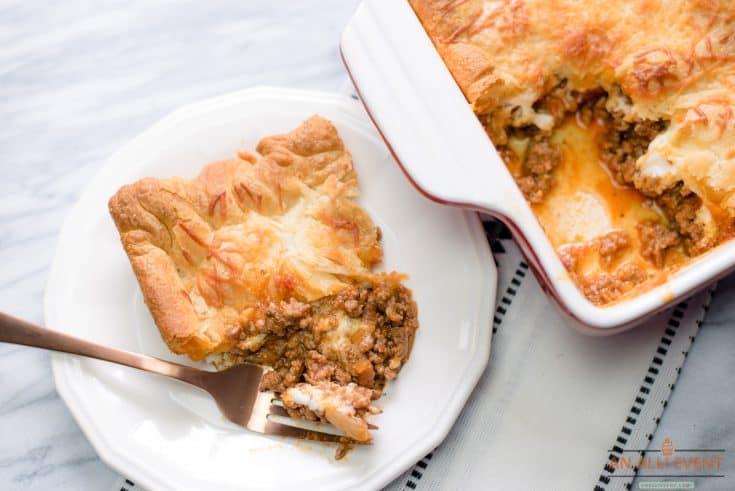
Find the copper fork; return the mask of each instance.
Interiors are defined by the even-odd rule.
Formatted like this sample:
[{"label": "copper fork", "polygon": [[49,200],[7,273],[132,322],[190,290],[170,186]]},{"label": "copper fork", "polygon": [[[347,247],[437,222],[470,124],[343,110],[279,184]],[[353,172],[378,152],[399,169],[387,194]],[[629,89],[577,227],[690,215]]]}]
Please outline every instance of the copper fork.
[{"label": "copper fork", "polygon": [[273,393],[259,390],[261,380],[267,369],[254,364],[243,364],[218,372],[206,371],[144,355],[101,345],[45,328],[0,312],[0,342],[18,344],[93,358],[119,364],[173,378],[204,390],[212,396],[223,415],[232,422],[258,433],[318,441],[347,443],[352,441],[347,437],[288,425],[272,420],[273,416],[289,418],[286,410],[277,404]]}]

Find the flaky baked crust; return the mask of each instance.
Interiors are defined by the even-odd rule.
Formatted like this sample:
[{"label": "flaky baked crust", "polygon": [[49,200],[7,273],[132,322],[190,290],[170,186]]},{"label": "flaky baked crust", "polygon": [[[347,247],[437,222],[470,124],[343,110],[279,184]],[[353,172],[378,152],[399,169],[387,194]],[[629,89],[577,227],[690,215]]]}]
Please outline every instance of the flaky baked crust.
[{"label": "flaky baked crust", "polygon": [[669,128],[657,137],[639,163],[641,173],[660,179],[663,188],[679,180],[706,201],[735,215],[735,100],[732,93],[735,88],[735,1],[724,0],[409,0],[453,75],[477,114],[486,116],[490,127],[533,125],[549,130],[550,119],[537,111],[533,104],[563,79],[580,92],[602,87],[609,95],[610,110],[623,112],[628,120],[663,120],[671,122]]},{"label": "flaky baked crust", "polygon": [[242,338],[242,327],[262,322],[267,305],[292,298],[306,303],[337,292],[349,285],[373,278],[370,268],[382,260],[378,229],[355,201],[359,191],[351,157],[333,125],[323,117],[313,116],[290,133],[265,138],[257,145],[258,156],[241,151],[236,158],[207,165],[196,179],[143,179],[120,189],[109,201],[109,208],[149,308],[166,344],[175,352],[199,360],[211,353],[228,351],[236,342],[256,350],[263,337]]}]

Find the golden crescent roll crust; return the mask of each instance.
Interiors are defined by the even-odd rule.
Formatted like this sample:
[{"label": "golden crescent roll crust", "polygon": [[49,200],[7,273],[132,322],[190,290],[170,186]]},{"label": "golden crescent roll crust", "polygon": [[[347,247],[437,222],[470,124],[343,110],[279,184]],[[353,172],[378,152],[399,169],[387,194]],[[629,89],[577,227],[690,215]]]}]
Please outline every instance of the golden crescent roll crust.
[{"label": "golden crescent roll crust", "polygon": [[290,133],[264,138],[258,145],[259,158],[243,151],[235,158],[208,164],[195,179],[161,179],[147,178],[123,187],[110,199],[109,208],[147,303],[164,340],[172,351],[200,359],[211,353],[227,351],[237,341],[242,343],[242,326],[261,321],[268,304],[290,298],[307,302],[336,292],[350,285],[373,277],[370,268],[382,260],[378,229],[355,201],[358,194],[356,177],[351,158],[334,126],[323,117],[313,116]]},{"label": "golden crescent roll crust", "polygon": [[549,131],[553,119],[535,104],[562,80],[578,91],[602,88],[609,94],[609,107],[625,113],[627,120],[664,120],[672,123],[652,144],[652,151],[643,156],[639,164],[640,173],[670,182],[681,181],[703,199],[735,216],[735,126],[733,91],[735,87],[735,2],[728,0],[557,0],[409,0],[441,55],[476,113],[484,117],[495,144],[505,144],[505,128],[532,124]]}]

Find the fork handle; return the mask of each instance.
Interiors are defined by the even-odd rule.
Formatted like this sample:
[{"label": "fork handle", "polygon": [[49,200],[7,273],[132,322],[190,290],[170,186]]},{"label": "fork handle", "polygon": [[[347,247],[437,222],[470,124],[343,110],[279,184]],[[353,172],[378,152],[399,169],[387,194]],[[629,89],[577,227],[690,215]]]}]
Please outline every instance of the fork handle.
[{"label": "fork handle", "polygon": [[88,357],[106,361],[174,378],[204,389],[204,379],[208,372],[144,355],[101,345],[49,329],[14,317],[0,311],[0,342],[23,345]]}]

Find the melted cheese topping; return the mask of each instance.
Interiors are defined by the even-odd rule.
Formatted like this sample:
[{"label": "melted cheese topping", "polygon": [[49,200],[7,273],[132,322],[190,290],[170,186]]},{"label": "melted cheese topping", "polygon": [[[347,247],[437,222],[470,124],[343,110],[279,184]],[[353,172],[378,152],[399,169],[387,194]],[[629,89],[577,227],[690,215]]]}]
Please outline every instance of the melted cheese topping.
[{"label": "melted cheese topping", "polygon": [[372,391],[352,383],[342,386],[329,382],[324,382],[317,385],[302,383],[287,389],[282,395],[282,401],[287,408],[295,409],[301,407],[306,408],[335,426],[348,436],[360,442],[367,442],[371,440],[366,419],[367,416],[380,410],[370,405]]},{"label": "melted cheese topping", "polygon": [[322,352],[347,353],[351,347],[358,344],[361,337],[372,333],[375,328],[375,324],[366,322],[363,318],[351,318],[341,313],[337,315],[336,326],[325,334],[323,342]]},{"label": "melted cheese topping", "polygon": [[639,160],[638,165],[642,175],[649,176],[662,175],[665,184],[678,180],[683,181],[688,188],[713,205],[731,211],[735,210],[735,142],[733,136],[735,120],[733,105],[729,96],[723,96],[716,101],[700,103],[695,107],[677,115],[671,122],[670,128],[654,140],[648,153]]},{"label": "melted cheese topping", "polygon": [[110,209],[152,314],[168,346],[177,353],[186,353],[195,359],[231,348],[235,344],[255,350],[266,340],[257,329],[270,305],[290,298],[305,303],[333,294],[348,286],[375,278],[371,270],[382,258],[378,231],[367,213],[356,202],[357,180],[350,156],[332,123],[316,115],[290,133],[265,138],[257,145],[260,158],[243,151],[234,159],[211,163],[194,179],[144,179],[121,189],[110,201]]},{"label": "melted cheese topping", "polygon": [[[329,226],[314,218],[330,206],[330,202],[321,200],[319,193],[305,192],[306,196],[297,202],[283,215],[267,217],[250,211],[241,224],[226,226],[211,233],[208,240],[212,247],[210,257],[201,264],[195,276],[190,279],[188,291],[192,299],[201,305],[197,297],[204,297],[206,307],[198,312],[205,316],[221,302],[238,310],[246,307],[293,296],[307,302],[335,293],[347,285],[343,277],[369,277],[371,272],[362,262],[354,248],[337,249],[328,239],[334,232]],[[217,277],[217,285],[210,280]],[[221,291],[215,290],[219,284]]]},{"label": "melted cheese topping", "polygon": [[354,416],[355,410],[352,400],[357,386],[354,384],[349,384],[345,386],[331,385],[327,385],[320,387],[308,384],[300,384],[286,390],[283,394],[283,401],[291,404],[305,407],[319,414],[324,414],[327,408],[331,408],[345,415]]}]

